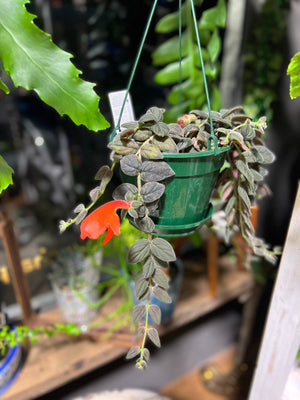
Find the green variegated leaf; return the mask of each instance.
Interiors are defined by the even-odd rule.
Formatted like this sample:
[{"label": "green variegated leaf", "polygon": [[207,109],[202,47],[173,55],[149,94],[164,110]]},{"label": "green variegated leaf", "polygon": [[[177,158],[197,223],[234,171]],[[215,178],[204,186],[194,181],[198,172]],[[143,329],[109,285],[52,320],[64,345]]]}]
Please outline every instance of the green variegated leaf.
[{"label": "green variegated leaf", "polygon": [[26,0],[10,1],[0,0],[0,58],[3,63],[3,68],[12,79],[16,87],[21,86],[27,90],[34,90],[44,102],[52,107],[61,115],[68,115],[76,125],[84,124],[90,130],[96,131],[108,128],[109,124],[99,111],[99,98],[93,89],[95,85],[78,78],[81,73],[70,60],[72,55],[62,50],[53,43],[51,36],[38,28],[33,21],[35,16],[29,13],[25,6],[30,1]]},{"label": "green variegated leaf", "polygon": [[154,159],[158,160],[163,159],[163,156],[160,150],[156,145],[148,143],[144,143],[146,144],[141,147],[141,154],[144,158],[149,159]]},{"label": "green variegated leaf", "polygon": [[167,291],[159,286],[154,286],[152,290],[154,296],[160,300],[161,301],[167,303],[172,303],[172,300]]},{"label": "green variegated leaf", "polygon": [[162,238],[156,238],[152,240],[151,245],[151,252],[154,256],[163,261],[168,262],[174,261],[176,260],[176,256],[174,251],[173,248],[169,242]]},{"label": "green variegated leaf", "polygon": [[132,264],[137,263],[145,259],[150,253],[150,244],[148,240],[146,239],[140,239],[131,246],[128,252],[127,260],[129,264]]},{"label": "green variegated leaf", "polygon": [[142,169],[142,163],[139,158],[135,155],[131,154],[133,155],[128,155],[122,158],[120,162],[121,169],[123,173],[129,176],[137,176]]},{"label": "green variegated leaf", "polygon": [[241,133],[243,136],[245,140],[252,140],[256,136],[254,128],[247,124],[240,129]]},{"label": "green variegated leaf", "polygon": [[149,300],[151,295],[151,291],[149,287],[148,287],[144,294],[139,297],[139,301],[143,301],[147,300],[147,301]]},{"label": "green variegated leaf", "polygon": [[145,182],[157,182],[168,178],[175,175],[174,171],[172,169],[166,162],[162,161],[155,162],[153,161],[145,161],[142,166],[141,179]]},{"label": "green variegated leaf", "polygon": [[160,308],[156,305],[150,305],[149,310],[150,315],[153,321],[158,325],[160,324],[161,320],[161,312]]},{"label": "green variegated leaf", "polygon": [[154,328],[149,328],[147,332],[147,334],[149,338],[157,347],[161,347],[158,331]]},{"label": "green variegated leaf", "polygon": [[126,146],[123,145],[116,142],[112,142],[107,145],[107,147],[110,149],[116,152],[117,154],[124,155],[132,154],[136,152],[133,148]]},{"label": "green variegated leaf", "polygon": [[144,184],[141,189],[141,194],[143,199],[145,203],[150,203],[155,201],[159,199],[163,194],[165,189],[165,185],[162,184],[157,182],[149,182],[145,184]]}]

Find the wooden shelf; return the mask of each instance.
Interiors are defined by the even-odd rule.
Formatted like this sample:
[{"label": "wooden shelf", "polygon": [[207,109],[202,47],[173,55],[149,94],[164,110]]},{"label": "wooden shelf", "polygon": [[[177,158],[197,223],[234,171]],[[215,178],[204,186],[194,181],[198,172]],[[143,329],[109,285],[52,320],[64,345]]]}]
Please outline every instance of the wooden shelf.
[{"label": "wooden shelf", "polygon": [[[55,389],[97,368],[105,365],[125,355],[132,343],[133,338],[129,331],[121,331],[111,336],[109,340],[102,340],[99,336],[91,336],[85,335],[76,338],[60,335],[50,339],[46,339],[31,347],[29,351],[23,367],[18,377],[12,386],[1,396],[2,400],[29,400]],[[213,298],[209,294],[208,283],[204,274],[187,274],[184,278],[180,297],[171,323],[159,328],[160,334],[163,335],[198,319],[228,302],[242,295],[253,287],[253,280],[247,272],[239,271],[227,257],[221,257],[219,261],[218,270],[219,270],[217,295]],[[50,322],[59,322],[58,310],[52,310],[39,315],[39,321]],[[100,316],[109,309],[115,309],[120,302],[120,298],[116,297],[100,309]]]}]

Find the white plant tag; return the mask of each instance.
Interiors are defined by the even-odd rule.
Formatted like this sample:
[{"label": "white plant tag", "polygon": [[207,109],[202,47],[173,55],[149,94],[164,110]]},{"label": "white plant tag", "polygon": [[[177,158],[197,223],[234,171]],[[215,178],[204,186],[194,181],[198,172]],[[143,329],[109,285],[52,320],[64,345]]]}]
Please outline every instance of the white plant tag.
[{"label": "white plant tag", "polygon": [[[126,90],[119,90],[121,91],[110,92],[108,95],[111,109],[114,122],[114,126],[116,126],[118,122],[121,110],[125,95],[126,95]],[[131,100],[130,93],[128,93],[121,119],[120,124],[121,127],[122,123],[133,121],[135,120],[135,117],[133,108]]]}]

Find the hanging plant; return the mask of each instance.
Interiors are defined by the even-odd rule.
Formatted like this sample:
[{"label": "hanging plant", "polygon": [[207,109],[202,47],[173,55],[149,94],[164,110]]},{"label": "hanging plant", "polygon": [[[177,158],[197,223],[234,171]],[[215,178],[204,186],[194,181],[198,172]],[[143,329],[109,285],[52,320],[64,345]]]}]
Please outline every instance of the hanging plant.
[{"label": "hanging plant", "polygon": [[[61,233],[73,223],[81,224],[81,237],[98,238],[102,233],[106,235],[103,244],[107,243],[114,235],[119,235],[121,221],[127,213],[132,222],[137,228],[145,233],[145,238],[140,239],[130,247],[127,258],[129,264],[142,262],[143,264],[135,279],[136,294],[139,300],[147,300],[146,305],[137,305],[133,311],[133,319],[136,324],[146,315],[145,323],[139,327],[138,334],[142,336],[142,344],[131,349],[128,354],[128,358],[138,356],[137,367],[142,369],[146,367],[149,357],[149,350],[145,347],[147,337],[156,345],[160,346],[158,331],[148,323],[149,314],[158,325],[160,321],[160,309],[156,306],[150,305],[150,294],[165,302],[171,301],[167,292],[168,280],[163,271],[168,267],[168,263],[177,259],[170,243],[162,237],[158,237],[156,222],[165,207],[170,207],[164,200],[164,195],[175,174],[171,167],[165,160],[171,154],[179,156],[213,154],[218,147],[218,152],[225,150],[227,165],[222,172],[215,187],[220,192],[227,219],[227,237],[239,231],[254,252],[264,257],[270,261],[275,263],[277,250],[270,250],[263,240],[256,238],[250,218],[251,214],[251,206],[261,191],[267,190],[263,182],[266,171],[264,165],[274,162],[274,155],[264,144],[265,117],[254,121],[243,113],[241,107],[212,113],[213,130],[215,137],[213,141],[210,132],[209,113],[199,110],[193,110],[188,114],[181,116],[178,120],[168,124],[163,121],[164,110],[153,106],[139,120],[123,124],[121,131],[108,146],[112,153],[113,166],[102,166],[95,177],[101,182],[90,192],[91,202],[86,208],[82,203],[73,210],[79,215],[72,219],[60,222]],[[128,177],[130,181],[121,183],[112,194],[114,200],[101,206],[87,216],[88,212],[103,194],[118,161],[124,177]],[[117,212],[121,210],[121,220]],[[181,188],[184,190],[184,180]]]},{"label": "hanging plant", "polygon": [[[191,1],[187,0],[182,4],[181,16],[182,36],[178,35],[179,29],[179,16],[180,10],[166,15],[157,24],[155,28],[156,33],[163,34],[173,35],[159,46],[152,54],[152,62],[154,66],[162,68],[155,75],[155,82],[171,88],[166,98],[172,106],[166,111],[165,118],[166,121],[171,121],[177,118],[180,113],[196,108],[202,109],[206,103],[206,99],[204,87],[203,75],[199,61],[199,52],[194,30],[194,25],[191,13]],[[221,52],[222,44],[220,29],[224,29],[226,24],[226,5],[224,0],[218,0],[216,6],[204,11],[199,19],[197,23],[202,45],[202,51],[205,64],[205,72],[208,82],[211,100],[212,104],[212,108],[216,110],[220,108],[220,94],[217,84],[217,80],[220,74],[220,68],[219,57]],[[181,47],[181,54],[182,60],[179,59],[179,48]],[[198,1],[197,5],[201,5],[204,1]]]}]

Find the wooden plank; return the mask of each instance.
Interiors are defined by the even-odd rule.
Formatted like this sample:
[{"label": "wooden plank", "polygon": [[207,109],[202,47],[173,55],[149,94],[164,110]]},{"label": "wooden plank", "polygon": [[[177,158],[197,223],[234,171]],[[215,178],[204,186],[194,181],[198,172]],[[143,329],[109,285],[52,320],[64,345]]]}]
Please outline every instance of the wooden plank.
[{"label": "wooden plank", "polygon": [[300,342],[300,259],[300,187],[299,187],[281,260],[278,274],[272,297],[261,348],[258,360],[258,363],[250,393],[249,400],[258,400],[265,399],[280,400],[282,396],[289,374],[294,364],[298,347]]},{"label": "wooden plank", "polygon": [[[181,377],[175,381],[171,383],[161,390],[160,394],[169,397],[173,400],[193,400],[197,399],[202,400],[225,400],[229,398],[227,396],[223,396],[213,392],[207,389],[203,383],[198,368]],[[226,373],[230,371],[234,364],[235,354],[235,349],[232,347],[218,354],[209,360],[209,364],[214,364],[221,372]]]},{"label": "wooden plank", "polygon": [[[51,339],[47,339],[32,347],[25,364],[18,378],[11,388],[2,396],[1,400],[28,400],[46,393],[120,357],[124,356],[131,345],[132,335],[127,331],[123,331],[106,341],[101,341],[98,334],[89,338],[87,335],[76,339],[65,336],[59,336]],[[162,335],[196,320],[242,294],[253,287],[253,282],[251,277],[248,273],[237,271],[233,263],[225,257],[219,259],[219,284],[217,296],[213,298],[209,295],[208,284],[206,277],[199,274],[185,275],[179,301],[175,309],[174,317],[170,323],[160,328],[160,334]],[[57,309],[40,315],[44,322],[55,322],[58,318]],[[120,302],[120,298],[116,297],[101,308],[100,315],[107,312],[106,308],[115,309]]]}]

